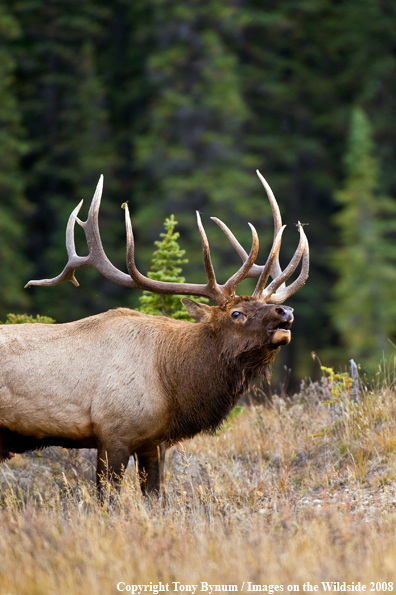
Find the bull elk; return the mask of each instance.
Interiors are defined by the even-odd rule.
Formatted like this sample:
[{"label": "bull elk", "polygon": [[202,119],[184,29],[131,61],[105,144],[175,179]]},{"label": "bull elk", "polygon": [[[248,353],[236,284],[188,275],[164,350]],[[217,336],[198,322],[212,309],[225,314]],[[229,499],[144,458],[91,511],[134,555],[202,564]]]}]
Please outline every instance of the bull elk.
[{"label": "bull elk", "polygon": [[[282,271],[279,262],[279,250],[284,229],[276,199],[264,178],[257,172],[269,198],[274,218],[274,239],[268,259],[263,266],[255,265],[259,244],[257,233],[251,224],[252,247],[248,255],[223,221],[213,218],[224,232],[243,261],[239,270],[222,285],[218,284],[211,261],[208,241],[198,212],[197,217],[207,278],[207,284],[174,283],[151,280],[140,273],[135,265],[133,232],[127,205],[125,209],[128,275],[114,267],[105,254],[100,237],[98,218],[103,182],[100,177],[85,223],[78,218],[81,202],[72,213],[67,224],[66,239],[68,262],[62,273],[53,279],[33,280],[26,285],[52,286],[67,280],[78,286],[74,270],[91,265],[108,279],[124,286],[164,294],[205,296],[218,304],[211,306],[183,298],[182,304],[198,324],[144,314],[123,307],[66,324],[2,325],[0,331],[0,459],[5,460],[19,453],[52,445],[70,448],[97,448],[97,481],[99,490],[107,477],[118,486],[131,455],[135,455],[143,492],[159,490],[166,447],[205,430],[213,431],[225,418],[243,393],[259,378],[266,375],[281,346],[290,343],[293,308],[280,305],[303,286],[308,276],[309,262],[308,244],[302,225],[298,224],[300,236],[298,247],[288,266]],[[74,228],[76,221],[84,230],[89,250],[88,256],[78,256],[75,249]],[[253,296],[236,296],[235,289],[245,277],[258,278]],[[303,259],[299,277],[287,287],[286,282]],[[266,288],[270,274],[273,279]]]}]

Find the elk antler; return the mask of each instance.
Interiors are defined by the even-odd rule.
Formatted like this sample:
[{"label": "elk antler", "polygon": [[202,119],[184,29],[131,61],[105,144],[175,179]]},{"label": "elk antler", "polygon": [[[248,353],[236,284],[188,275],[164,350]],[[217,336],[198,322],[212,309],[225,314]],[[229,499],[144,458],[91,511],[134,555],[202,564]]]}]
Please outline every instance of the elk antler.
[{"label": "elk antler", "polygon": [[[135,287],[157,293],[166,294],[191,295],[207,297],[215,301],[219,304],[224,304],[235,295],[235,290],[237,286],[248,274],[257,256],[259,245],[257,233],[253,226],[249,223],[252,233],[252,247],[239,270],[223,285],[217,284],[210,256],[209,244],[198,211],[197,216],[198,227],[201,235],[204,262],[208,280],[207,284],[176,283],[156,281],[146,277],[139,272],[134,262],[134,244],[132,227],[128,208],[125,204],[125,217],[127,237],[127,263],[129,276],[115,267],[106,256],[101,241],[98,222],[98,217],[103,187],[103,177],[101,175],[89,211],[87,220],[83,222],[77,217],[82,205],[82,200],[71,214],[66,228],[66,246],[68,257],[68,261],[62,273],[55,278],[29,281],[25,287],[34,286],[53,286],[69,279],[75,286],[79,285],[75,277],[75,269],[92,266],[108,279],[120,285],[128,287]],[[89,251],[88,256],[82,257],[77,255],[75,247],[74,234],[75,221],[84,229]]]},{"label": "elk antler", "polygon": [[[103,175],[99,179],[86,222],[81,221],[78,216],[83,201],[71,212],[66,231],[66,245],[68,261],[62,273],[55,278],[29,281],[25,287],[34,285],[43,286],[53,286],[67,280],[78,286],[75,276],[75,269],[92,266],[108,279],[125,287],[138,288],[156,293],[165,294],[191,295],[207,297],[222,305],[234,297],[236,288],[241,281],[247,277],[259,278],[253,296],[265,302],[280,304],[302,287],[308,277],[309,263],[309,253],[308,242],[301,224],[299,222],[300,239],[298,247],[288,266],[282,271],[279,262],[279,250],[284,229],[278,205],[271,189],[261,174],[257,172],[266,190],[272,209],[274,221],[274,239],[270,254],[264,266],[254,265],[260,243],[255,228],[249,223],[252,233],[252,246],[249,256],[225,224],[217,218],[212,218],[223,230],[243,260],[242,266],[223,286],[217,283],[211,260],[208,240],[198,212],[197,217],[198,228],[201,236],[204,263],[208,280],[207,284],[177,283],[156,281],[142,275],[137,269],[134,258],[134,237],[128,207],[125,203],[125,219],[127,239],[127,266],[129,275],[116,268],[107,257],[102,246],[99,229],[98,217],[103,187]],[[74,230],[76,222],[83,228],[90,254],[83,257],[77,255],[75,247]],[[303,256],[302,270],[297,280],[286,288],[285,282],[293,273],[300,261]],[[270,274],[274,280],[264,289]]]},{"label": "elk antler", "polygon": [[[257,169],[257,174],[265,189],[271,206],[274,222],[274,239],[270,254],[265,265],[261,266],[253,264],[246,277],[259,278],[253,296],[266,303],[281,304],[289,297],[298,291],[305,283],[309,274],[309,245],[301,223],[297,223],[300,234],[300,240],[295,253],[286,269],[282,271],[279,261],[279,251],[284,228],[278,204],[269,184]],[[215,222],[220,226],[243,261],[246,261],[248,255],[244,249],[226,225],[219,219],[212,217]],[[286,283],[299,264],[302,256],[302,268],[299,276],[290,286],[286,287]],[[264,289],[270,274],[273,280],[268,287]]]}]

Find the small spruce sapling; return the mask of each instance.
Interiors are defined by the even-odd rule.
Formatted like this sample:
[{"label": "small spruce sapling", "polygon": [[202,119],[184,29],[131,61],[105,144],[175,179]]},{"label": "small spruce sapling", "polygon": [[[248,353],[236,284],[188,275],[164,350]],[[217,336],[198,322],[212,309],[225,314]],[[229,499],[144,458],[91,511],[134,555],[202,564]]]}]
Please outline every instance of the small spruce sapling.
[{"label": "small spruce sapling", "polygon": [[[185,250],[181,249],[177,241],[179,237],[179,233],[174,231],[177,222],[172,214],[170,217],[165,220],[164,225],[166,233],[160,233],[161,240],[155,242],[157,249],[153,254],[151,269],[148,273],[148,277],[155,280],[180,283],[184,282],[185,278],[181,276],[182,269],[181,265],[188,263],[188,259],[184,258]],[[144,290],[142,297],[139,298],[142,305],[139,309],[142,313],[153,315],[164,315],[174,319],[193,320],[182,306],[179,298],[184,296],[174,295],[155,294]],[[193,297],[196,302],[208,302],[207,298],[199,298]]]}]

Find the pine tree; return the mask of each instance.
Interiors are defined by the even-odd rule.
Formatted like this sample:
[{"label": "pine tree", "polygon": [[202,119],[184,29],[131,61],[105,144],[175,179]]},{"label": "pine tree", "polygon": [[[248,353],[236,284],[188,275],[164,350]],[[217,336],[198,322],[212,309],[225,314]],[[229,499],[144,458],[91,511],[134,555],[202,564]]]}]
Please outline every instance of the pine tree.
[{"label": "pine tree", "polygon": [[334,268],[339,277],[334,289],[334,300],[331,309],[334,323],[350,356],[365,363],[371,369],[380,362],[381,351],[386,351],[390,345],[387,339],[394,337],[396,330],[396,301],[394,296],[396,283],[396,205],[393,200],[382,195],[379,190],[379,167],[373,142],[371,125],[364,111],[358,107],[353,109],[347,150],[345,158],[346,176],[343,189],[336,193],[335,198],[341,208],[335,217],[335,221],[340,233],[341,244],[334,252]]},{"label": "pine tree", "polygon": [[[135,194],[135,204],[138,208],[135,219],[139,228],[147,228],[148,223],[159,226],[167,213],[177,211],[181,228],[189,234],[191,241],[190,269],[197,280],[203,275],[201,264],[200,241],[192,214],[197,209],[206,214],[228,214],[227,222],[243,243],[249,244],[251,237],[246,221],[257,222],[258,204],[263,205],[259,184],[254,174],[255,164],[249,164],[243,145],[243,125],[247,115],[247,109],[242,95],[237,53],[230,42],[241,30],[238,8],[231,3],[220,0],[187,0],[181,4],[168,0],[151,0],[147,3],[151,10],[151,27],[147,30],[146,85],[151,89],[147,99],[145,125],[135,137],[136,168],[139,176]],[[221,260],[224,277],[230,276],[239,259],[222,234],[216,234],[210,239],[215,267]]]},{"label": "pine tree", "polygon": [[[29,144],[23,160],[23,176],[15,176],[15,180],[25,181],[26,193],[33,207],[28,223],[27,250],[34,266],[31,275],[35,278],[51,277],[64,267],[66,255],[64,241],[65,229],[70,212],[82,197],[88,205],[101,172],[106,175],[106,190],[101,211],[101,227],[110,255],[112,244],[123,245],[115,239],[117,234],[124,239],[123,223],[118,211],[107,204],[115,177],[111,174],[115,160],[108,120],[105,88],[98,72],[96,46],[109,10],[95,2],[24,0],[17,2],[5,0],[10,12],[20,25],[21,35],[15,40],[13,48],[17,64],[14,89],[17,89],[23,124]],[[62,284],[48,292],[34,289],[25,293],[30,299],[31,311],[48,313],[61,322],[120,304],[118,299],[113,299],[118,290],[89,270],[83,273],[84,292],[76,292],[71,284]],[[76,232],[77,249],[83,253],[87,250],[83,235],[78,228]],[[80,217],[85,218],[87,210],[84,204]],[[30,278],[25,273],[24,281]]]},{"label": "pine tree", "polygon": [[[188,263],[188,259],[183,258],[185,251],[181,250],[177,241],[179,237],[179,233],[174,231],[177,222],[172,214],[170,218],[166,218],[164,225],[166,232],[159,234],[164,240],[155,242],[157,249],[153,254],[152,265],[148,277],[155,280],[169,282],[182,283],[186,280],[180,275],[182,271],[181,265]],[[147,314],[156,315],[164,315],[173,318],[193,321],[181,304],[179,299],[184,296],[173,295],[155,294],[144,290],[143,296],[139,298],[142,305],[140,311]],[[208,302],[206,298],[193,298],[198,302]]]},{"label": "pine tree", "polygon": [[21,122],[21,110],[15,89],[15,77],[16,61],[13,51],[13,43],[21,34],[18,22],[7,9],[4,5],[0,5],[0,36],[2,40],[0,47],[0,212],[0,310],[2,317],[8,311],[17,307],[25,308],[28,304],[28,295],[23,290],[23,280],[29,273],[29,266],[23,252],[25,244],[26,231],[24,227],[27,213],[30,207],[25,197],[25,187],[21,170],[21,159],[26,149],[26,143],[24,137],[24,131]]},{"label": "pine tree", "polygon": [[[336,210],[334,195],[343,178],[342,158],[351,106],[359,102],[371,115],[381,166],[381,177],[385,187],[395,195],[396,183],[396,146],[394,142],[396,131],[396,76],[395,30],[396,2],[371,0],[332,2],[321,0],[290,0],[286,2],[247,0],[243,7],[244,27],[237,44],[241,58],[241,77],[245,100],[249,108],[249,117],[245,127],[245,148],[252,154],[274,189],[287,224],[299,220],[310,223],[307,228],[311,249],[310,279],[304,290],[296,295],[290,304],[297,309],[291,345],[279,355],[292,371],[295,381],[302,376],[316,373],[307,354],[311,350],[323,350],[323,346],[336,343],[336,332],[327,305],[335,279],[334,273],[324,255],[335,240],[334,227],[329,223]],[[291,254],[293,235],[284,236],[281,256]]]}]

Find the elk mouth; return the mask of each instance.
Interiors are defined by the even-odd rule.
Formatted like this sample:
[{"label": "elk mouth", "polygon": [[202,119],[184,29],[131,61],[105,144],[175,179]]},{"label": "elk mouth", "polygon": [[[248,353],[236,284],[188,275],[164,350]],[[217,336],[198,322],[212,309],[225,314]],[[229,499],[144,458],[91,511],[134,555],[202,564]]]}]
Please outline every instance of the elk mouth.
[{"label": "elk mouth", "polygon": [[291,342],[291,333],[290,329],[293,321],[281,321],[275,328],[269,331],[270,340],[272,344],[277,346],[286,345]]}]

